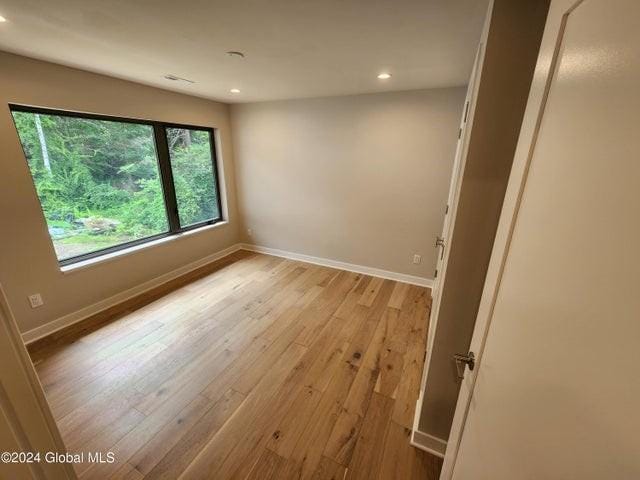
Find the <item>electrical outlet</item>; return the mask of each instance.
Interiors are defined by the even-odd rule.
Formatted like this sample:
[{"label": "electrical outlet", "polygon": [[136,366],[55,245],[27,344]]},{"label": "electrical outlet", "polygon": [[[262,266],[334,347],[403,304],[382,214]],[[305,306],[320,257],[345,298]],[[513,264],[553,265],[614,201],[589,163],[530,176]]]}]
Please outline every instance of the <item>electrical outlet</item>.
[{"label": "electrical outlet", "polygon": [[252,236],[253,232],[251,228],[248,228],[247,231],[248,236]]},{"label": "electrical outlet", "polygon": [[36,292],[36,294],[29,295],[28,298],[30,304],[32,308],[37,308],[43,305],[44,303],[40,294]]},{"label": "electrical outlet", "polygon": [[420,264],[421,262],[421,255],[417,254],[414,254],[413,259],[413,264]]}]

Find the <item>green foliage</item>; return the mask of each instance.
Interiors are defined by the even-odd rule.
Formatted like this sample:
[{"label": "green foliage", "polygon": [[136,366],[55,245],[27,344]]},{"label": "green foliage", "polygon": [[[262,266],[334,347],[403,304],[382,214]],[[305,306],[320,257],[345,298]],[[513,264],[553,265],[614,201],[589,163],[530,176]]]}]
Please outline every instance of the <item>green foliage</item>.
[{"label": "green foliage", "polygon": [[172,148],[171,153],[172,168],[181,224],[188,225],[219,216],[214,181],[208,132],[191,132],[191,142],[187,145],[182,145]]},{"label": "green foliage", "polygon": [[120,230],[134,237],[139,238],[166,231],[168,228],[166,213],[160,182],[152,180],[147,180],[143,179],[138,181],[139,190],[133,194],[131,199],[128,203],[124,205],[121,211],[121,216],[123,223]]},{"label": "green foliage", "polygon": [[[146,125],[21,112],[14,112],[13,116],[41,204],[50,229],[56,229],[54,242],[60,258],[65,258],[66,247],[73,244],[72,255],[84,253],[115,244],[167,231],[168,224],[155,149],[153,127]],[[170,149],[172,168],[181,224],[185,226],[219,216],[208,132],[169,128],[167,132]],[[117,225],[114,231],[102,231],[94,225]],[[38,133],[38,121],[42,134]]]}]

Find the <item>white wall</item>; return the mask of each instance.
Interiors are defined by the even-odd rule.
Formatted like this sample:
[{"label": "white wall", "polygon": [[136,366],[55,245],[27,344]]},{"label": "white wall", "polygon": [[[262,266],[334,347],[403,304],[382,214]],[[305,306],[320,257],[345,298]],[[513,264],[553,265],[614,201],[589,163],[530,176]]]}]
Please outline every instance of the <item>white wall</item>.
[{"label": "white wall", "polygon": [[[433,247],[434,238],[441,230],[465,89],[454,88],[232,105],[231,122],[240,206],[242,212],[245,241],[259,245],[432,279],[436,262],[436,251]],[[422,265],[412,265],[414,252],[423,256]],[[248,228],[253,232],[250,238],[246,233]]]}]

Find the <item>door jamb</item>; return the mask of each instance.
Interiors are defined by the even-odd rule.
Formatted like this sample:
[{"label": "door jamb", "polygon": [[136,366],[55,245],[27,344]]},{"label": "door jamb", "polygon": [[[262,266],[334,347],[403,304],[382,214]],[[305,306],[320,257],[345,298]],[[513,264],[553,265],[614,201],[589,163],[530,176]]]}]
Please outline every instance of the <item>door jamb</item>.
[{"label": "door jamb", "polygon": [[[463,111],[461,125],[465,124],[459,144],[460,154],[459,166],[454,166],[450,187],[455,189],[452,203],[449,207],[449,222],[447,226],[446,243],[443,254],[442,267],[440,281],[436,280],[437,288],[431,298],[435,300],[435,308],[431,310],[428,326],[427,342],[419,394],[416,404],[412,429],[410,444],[415,447],[443,458],[447,442],[419,430],[419,424],[433,347],[438,320],[440,301],[442,294],[443,281],[446,276],[446,265],[448,261],[455,222],[462,181],[466,165],[467,156],[472,130],[478,91],[481,80],[486,41],[493,4],[492,0],[487,11],[487,17],[480,43],[478,45],[471,78],[471,90],[467,92],[465,103],[467,119],[464,124],[465,111]],[[428,438],[431,443],[439,446],[441,450],[429,447],[424,444],[423,438]]]}]

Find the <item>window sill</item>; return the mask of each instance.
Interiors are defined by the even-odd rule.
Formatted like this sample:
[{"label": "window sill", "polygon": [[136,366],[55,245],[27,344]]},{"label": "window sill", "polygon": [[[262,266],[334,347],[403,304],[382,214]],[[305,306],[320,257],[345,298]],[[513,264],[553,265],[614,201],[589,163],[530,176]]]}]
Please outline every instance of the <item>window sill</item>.
[{"label": "window sill", "polygon": [[88,268],[127,256],[149,248],[168,243],[203,232],[219,228],[227,225],[228,221],[224,220],[213,224],[204,226],[158,239],[147,242],[127,248],[68,265],[60,266],[60,271],[64,274],[70,274]]}]

